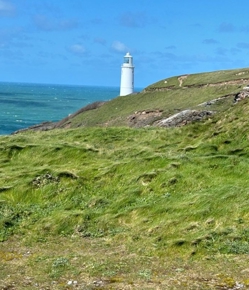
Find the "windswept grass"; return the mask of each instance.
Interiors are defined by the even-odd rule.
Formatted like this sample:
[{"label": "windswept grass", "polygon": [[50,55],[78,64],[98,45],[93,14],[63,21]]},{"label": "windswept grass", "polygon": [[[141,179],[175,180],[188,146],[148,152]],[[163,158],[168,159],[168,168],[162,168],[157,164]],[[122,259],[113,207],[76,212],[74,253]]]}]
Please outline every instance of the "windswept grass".
[{"label": "windswept grass", "polygon": [[[72,129],[43,132],[30,132],[0,137],[0,289],[69,289],[73,288],[88,289],[236,289],[249,287],[247,259],[249,251],[249,201],[248,161],[249,155],[248,136],[248,99],[234,105],[232,96],[241,89],[242,84],[235,81],[249,78],[248,69],[191,75],[182,79],[182,87],[177,77],[158,82],[139,94],[117,98],[92,111],[87,111],[70,120]],[[227,96],[206,108],[218,112],[211,119],[183,127],[166,129],[149,127],[137,129],[128,128],[127,116],[137,111],[161,109],[164,118],[186,108],[198,109],[204,102]]]},{"label": "windswept grass", "polygon": [[[247,274],[241,270],[247,265],[244,256],[249,253],[249,201],[248,161],[249,155],[247,114],[249,106],[247,101],[243,101],[220,115],[203,123],[197,123],[184,127],[172,129],[146,128],[142,129],[116,128],[83,128],[32,133],[1,137],[0,142],[0,238],[2,242],[0,246],[0,280],[4,281],[2,288],[11,284],[11,279],[6,276],[20,269],[32,280],[22,279],[17,289],[33,289],[34,285],[49,285],[55,289],[66,289],[68,281],[75,280],[83,287],[103,287],[107,289],[173,289],[217,289],[217,285],[234,286],[238,282],[248,285]],[[241,260],[237,271],[233,270],[237,260]],[[19,283],[13,278],[12,282]]]}]

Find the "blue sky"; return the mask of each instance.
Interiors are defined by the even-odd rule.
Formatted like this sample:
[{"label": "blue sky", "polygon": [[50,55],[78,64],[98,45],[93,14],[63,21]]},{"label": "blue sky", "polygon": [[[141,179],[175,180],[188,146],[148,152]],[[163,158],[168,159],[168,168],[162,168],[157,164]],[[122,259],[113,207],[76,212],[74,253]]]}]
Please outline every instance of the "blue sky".
[{"label": "blue sky", "polygon": [[135,87],[143,87],[165,78],[177,75],[227,69],[249,67],[249,0],[125,0],[28,0],[0,0],[0,81],[64,84],[119,86],[121,65],[125,54],[128,50],[133,56],[135,68]]}]

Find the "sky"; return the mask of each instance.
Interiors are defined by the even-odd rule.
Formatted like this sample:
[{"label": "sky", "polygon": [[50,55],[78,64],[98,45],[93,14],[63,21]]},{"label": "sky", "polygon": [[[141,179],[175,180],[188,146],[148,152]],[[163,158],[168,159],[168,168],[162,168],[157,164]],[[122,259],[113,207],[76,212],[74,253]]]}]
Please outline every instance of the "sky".
[{"label": "sky", "polygon": [[170,77],[186,74],[249,67],[249,0],[124,0],[0,0],[0,82],[15,82],[84,85],[111,86],[118,87],[120,83],[120,76],[123,57],[128,51],[132,54],[135,67],[135,87],[143,88],[157,81]]}]

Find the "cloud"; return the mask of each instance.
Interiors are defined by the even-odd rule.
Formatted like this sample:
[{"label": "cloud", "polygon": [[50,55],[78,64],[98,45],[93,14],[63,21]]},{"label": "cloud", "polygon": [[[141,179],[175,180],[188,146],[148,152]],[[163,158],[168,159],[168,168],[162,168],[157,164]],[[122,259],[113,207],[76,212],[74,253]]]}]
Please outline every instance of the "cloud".
[{"label": "cloud", "polygon": [[164,48],[168,50],[175,49],[176,49],[176,46],[172,45],[168,46]]},{"label": "cloud", "polygon": [[240,49],[236,48],[231,48],[230,50],[232,55],[238,55],[236,54],[240,53]]},{"label": "cloud", "polygon": [[159,58],[168,60],[173,61],[171,60],[176,60],[179,58],[175,55],[177,54],[175,54],[168,52],[167,52],[156,51],[152,53],[156,56],[156,58],[160,59]]},{"label": "cloud", "polygon": [[231,61],[226,55],[227,51],[221,48],[220,49],[215,56],[211,56],[211,55],[205,53],[191,54],[173,54],[175,53],[156,51],[152,52],[154,65],[159,68],[162,69],[166,66],[186,68],[189,70],[190,67],[194,67],[205,63],[227,63]]},{"label": "cloud", "polygon": [[14,40],[19,39],[24,39],[22,34],[23,30],[21,27],[14,27],[10,28],[0,28],[0,43],[2,44],[2,48],[4,43],[4,47],[6,47],[10,45]]},{"label": "cloud", "polygon": [[249,49],[249,43],[247,42],[241,42],[237,44],[237,47],[241,49]]},{"label": "cloud", "polygon": [[205,44],[216,44],[219,42],[216,40],[211,38],[209,39],[204,39],[203,42]]},{"label": "cloud", "polygon": [[216,54],[217,54],[221,56],[226,56],[228,50],[224,48],[220,47],[218,49],[217,47]]},{"label": "cloud", "polygon": [[79,44],[75,44],[71,45],[69,48],[68,46],[68,51],[74,54],[74,55],[81,56],[85,56],[87,54],[87,50],[86,49],[83,45]]},{"label": "cloud", "polygon": [[98,37],[94,39],[94,42],[105,46],[106,44],[106,40],[104,38]]},{"label": "cloud", "polygon": [[6,16],[10,16],[14,14],[13,13],[15,12],[15,6],[8,1],[0,0],[0,15]]},{"label": "cloud", "polygon": [[228,33],[233,32],[235,31],[235,27],[232,23],[228,23],[224,22],[220,24],[218,28],[218,31],[224,33]]},{"label": "cloud", "polygon": [[77,21],[73,20],[58,19],[48,18],[47,16],[43,15],[36,15],[33,20],[37,28],[44,31],[66,30],[68,30],[76,28],[78,25]]},{"label": "cloud", "polygon": [[103,24],[103,20],[100,18],[95,18],[91,20],[91,23],[95,25],[99,25]]},{"label": "cloud", "polygon": [[249,32],[249,25],[241,27],[241,31],[247,33]]},{"label": "cloud", "polygon": [[122,26],[134,28],[140,27],[144,27],[148,22],[148,18],[144,12],[139,12],[135,13],[133,12],[129,12],[127,11],[120,16],[119,21],[120,25]]},{"label": "cloud", "polygon": [[200,28],[202,27],[202,24],[198,23],[194,23],[196,24],[193,24],[193,27]]},{"label": "cloud", "polygon": [[78,27],[78,22],[74,20],[60,20],[57,25],[59,31],[60,30],[70,30],[75,28]]},{"label": "cloud", "polygon": [[113,42],[111,47],[113,51],[118,52],[125,52],[129,51],[129,49],[126,45],[119,41],[115,41]]},{"label": "cloud", "polygon": [[[0,56],[5,62],[12,63],[16,60],[23,60],[24,54],[22,50],[15,47],[13,48],[3,49]],[[0,43],[0,47],[1,49],[1,45]]]},{"label": "cloud", "polygon": [[64,61],[68,59],[66,56],[59,54],[52,53],[45,51],[38,51],[37,55],[39,58],[46,59],[60,59]]}]

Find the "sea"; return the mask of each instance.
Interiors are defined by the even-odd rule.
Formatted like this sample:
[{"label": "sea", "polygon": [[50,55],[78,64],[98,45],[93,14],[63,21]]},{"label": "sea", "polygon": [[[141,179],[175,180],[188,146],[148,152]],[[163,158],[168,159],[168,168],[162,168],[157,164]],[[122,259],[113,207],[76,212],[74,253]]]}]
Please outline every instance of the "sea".
[{"label": "sea", "polygon": [[119,87],[86,86],[64,85],[40,84],[16,83],[0,82],[0,135],[8,135],[18,130],[48,121],[58,121],[75,112],[85,106],[96,101],[107,101],[119,96]]}]

